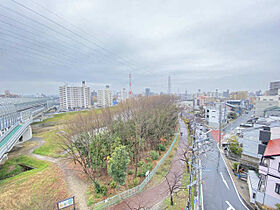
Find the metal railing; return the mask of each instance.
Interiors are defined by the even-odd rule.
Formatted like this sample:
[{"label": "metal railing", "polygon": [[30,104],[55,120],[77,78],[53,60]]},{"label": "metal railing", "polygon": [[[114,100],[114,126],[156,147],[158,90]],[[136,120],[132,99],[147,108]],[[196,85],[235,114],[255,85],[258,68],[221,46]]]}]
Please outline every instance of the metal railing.
[{"label": "metal railing", "polygon": [[147,184],[153,176],[162,163],[168,155],[172,149],[177,139],[178,135],[178,133],[177,133],[169,149],[160,160],[155,167],[147,176],[140,185],[120,193],[112,197],[110,197],[104,200],[99,202],[94,205],[94,209],[100,209],[107,208],[115,204],[119,203],[119,202],[128,198],[142,191]]},{"label": "metal railing", "polygon": [[11,150],[18,140],[20,136],[30,124],[31,124],[32,120],[28,120],[23,123],[22,127],[20,127],[7,143],[1,147],[0,148],[0,161],[3,157],[3,156]]}]

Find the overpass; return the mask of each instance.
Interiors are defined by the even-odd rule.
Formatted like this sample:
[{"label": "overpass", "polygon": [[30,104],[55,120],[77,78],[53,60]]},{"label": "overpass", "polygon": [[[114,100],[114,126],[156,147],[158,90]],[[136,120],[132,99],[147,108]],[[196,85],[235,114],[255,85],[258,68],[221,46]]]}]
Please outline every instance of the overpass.
[{"label": "overpass", "polygon": [[0,138],[0,162],[1,164],[2,160],[7,159],[8,155],[8,154],[17,143],[20,143],[28,140],[32,138],[32,130],[30,124],[32,123],[32,119],[30,119],[24,122],[18,122],[9,128],[9,130],[3,134]]},{"label": "overpass", "polygon": [[9,98],[5,99],[0,99],[0,162],[7,158],[9,153],[16,144],[21,143],[28,140],[32,138],[32,130],[30,125],[33,121],[34,118],[38,117],[50,109],[57,105],[58,101],[57,99],[47,98],[42,99],[38,99],[30,98],[32,99],[22,98]]}]

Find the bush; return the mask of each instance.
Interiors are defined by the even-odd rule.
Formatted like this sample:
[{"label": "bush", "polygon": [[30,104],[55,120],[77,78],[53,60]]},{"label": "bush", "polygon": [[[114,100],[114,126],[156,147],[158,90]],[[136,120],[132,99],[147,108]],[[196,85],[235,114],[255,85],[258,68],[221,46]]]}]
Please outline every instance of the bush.
[{"label": "bush", "polygon": [[137,177],[131,181],[128,185],[129,188],[132,188],[138,185],[139,185],[140,181],[140,179],[141,178]]},{"label": "bush", "polygon": [[100,193],[101,192],[101,188],[100,184],[96,181],[94,183],[94,189],[96,194]]},{"label": "bush", "polygon": [[117,184],[113,179],[110,183],[110,187],[113,189],[116,188]]},{"label": "bush", "polygon": [[106,196],[107,194],[107,187],[105,185],[101,184],[100,184],[96,181],[94,183],[94,189],[96,194],[103,194],[101,195]]},{"label": "bush", "polygon": [[101,187],[101,193],[104,197],[105,195],[106,197],[107,193],[108,190],[106,186],[102,184]]},{"label": "bush", "polygon": [[151,163],[146,163],[148,164],[144,164],[141,168],[139,168],[137,175],[137,176],[141,177],[145,177],[147,171],[151,171],[153,167]]},{"label": "bush", "polygon": [[133,185],[134,187],[138,185],[139,185],[140,181],[140,179],[141,178],[137,177],[133,180]]},{"label": "bush", "polygon": [[237,168],[240,163],[238,162],[234,162],[233,164],[233,168],[236,172],[237,170]]},{"label": "bush", "polygon": [[130,169],[128,172],[128,175],[132,175],[133,173],[132,169],[131,171]]},{"label": "bush", "polygon": [[150,155],[152,159],[153,160],[157,160],[159,157],[159,153],[156,151],[152,150],[150,153]]},{"label": "bush", "polygon": [[152,161],[151,157],[147,157],[144,159],[148,162],[151,162]]},{"label": "bush", "polygon": [[235,154],[239,156],[241,156],[242,152],[242,149],[239,145],[237,140],[231,140],[229,147],[230,151]]},{"label": "bush", "polygon": [[159,144],[159,150],[161,151],[165,151],[166,149],[167,148],[163,145],[165,144]]},{"label": "bush", "polygon": [[142,159],[141,161],[139,161],[137,165],[138,167],[142,167],[145,163]]}]

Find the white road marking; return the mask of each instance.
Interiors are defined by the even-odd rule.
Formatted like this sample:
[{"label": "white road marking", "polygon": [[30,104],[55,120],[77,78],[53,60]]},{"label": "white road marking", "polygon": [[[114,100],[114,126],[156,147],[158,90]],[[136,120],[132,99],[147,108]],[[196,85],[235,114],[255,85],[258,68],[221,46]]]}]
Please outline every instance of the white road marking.
[{"label": "white road marking", "polygon": [[230,201],[225,201],[229,207],[228,206],[227,210],[235,210],[235,208],[228,202]]},{"label": "white road marking", "polygon": [[224,183],[229,190],[229,187],[226,181],[223,176],[222,172],[220,172],[220,174]]},{"label": "white road marking", "polygon": [[[222,152],[221,155],[222,158],[228,173],[230,177],[236,193],[240,201],[245,208],[245,209],[250,210],[248,208],[244,203],[240,197],[240,196],[234,182],[229,170],[229,169],[223,157]],[[216,144],[217,147],[219,151],[217,152],[221,152],[221,151],[218,146],[218,144]]]}]

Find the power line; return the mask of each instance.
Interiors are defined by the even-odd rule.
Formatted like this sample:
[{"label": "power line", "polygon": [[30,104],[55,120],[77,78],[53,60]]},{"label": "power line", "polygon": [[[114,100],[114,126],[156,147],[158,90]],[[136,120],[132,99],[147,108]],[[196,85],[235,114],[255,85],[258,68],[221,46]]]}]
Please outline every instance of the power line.
[{"label": "power line", "polygon": [[[1,22],[6,25],[10,26],[18,30],[21,30],[29,33],[35,36],[36,37],[40,36],[40,34],[37,34],[29,30],[26,30],[26,28],[22,28],[17,25],[15,25],[5,21],[2,20],[4,19],[0,19],[0,23]],[[4,17],[11,20],[16,23],[26,26],[28,28],[32,28],[35,30],[39,29],[37,28],[39,27],[35,28],[30,25],[24,23],[12,18],[8,17],[4,15],[0,14],[0,16]],[[65,41],[61,39],[58,38],[60,37],[54,37],[59,40],[60,40],[60,42],[56,42],[56,46],[61,45],[66,48],[73,49],[71,50],[76,50],[76,48],[75,48],[70,45],[66,45],[61,41]],[[47,38],[43,38],[46,40],[55,41],[55,40]],[[82,52],[79,54],[82,54],[87,55]],[[5,31],[7,30],[6,28]]]},{"label": "power line", "polygon": [[[18,2],[14,0],[9,0],[11,1],[18,5],[35,14],[42,18],[47,20],[52,23],[67,31],[72,34],[73,34],[81,39],[93,44],[102,49],[105,51],[107,51],[107,49],[106,49],[100,45],[84,37],[72,30],[57,22],[43,15],[29,7],[25,6],[25,5]],[[126,65],[127,65],[126,62],[120,61],[118,61]],[[131,68],[130,63],[128,66]]]},{"label": "power line", "polygon": [[[130,58],[127,58],[123,56],[120,56],[111,50],[107,49],[102,46],[104,43],[100,40],[99,40],[95,37],[94,39],[93,37],[94,36],[90,35],[82,29],[76,26],[66,19],[55,13],[47,8],[36,2],[32,0],[28,0],[34,4],[39,6],[47,11],[51,14],[52,14],[60,19],[61,19],[67,23],[71,26],[77,29],[77,30],[82,32],[88,36],[90,36],[92,40],[93,38],[94,40],[94,43],[98,42],[96,43],[99,45],[101,45],[102,49],[113,55],[121,58],[124,59],[128,60],[132,65],[136,65],[134,61]],[[100,44],[98,44],[99,41]]]}]

